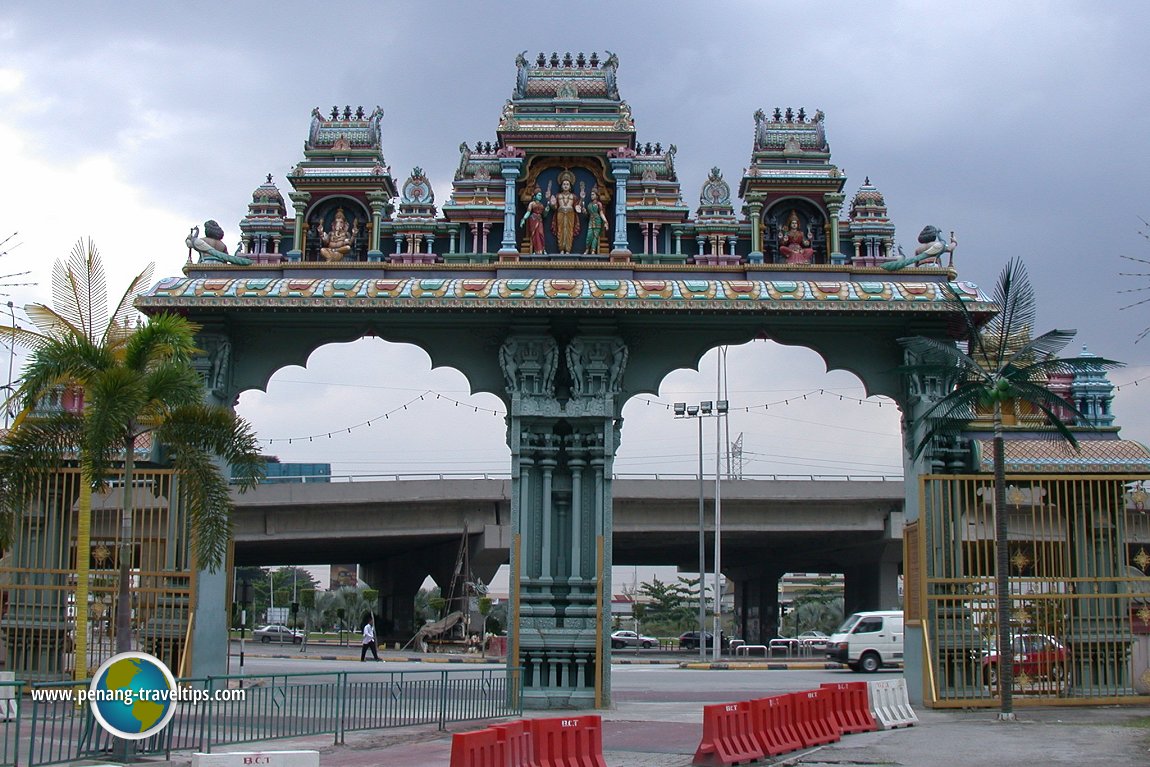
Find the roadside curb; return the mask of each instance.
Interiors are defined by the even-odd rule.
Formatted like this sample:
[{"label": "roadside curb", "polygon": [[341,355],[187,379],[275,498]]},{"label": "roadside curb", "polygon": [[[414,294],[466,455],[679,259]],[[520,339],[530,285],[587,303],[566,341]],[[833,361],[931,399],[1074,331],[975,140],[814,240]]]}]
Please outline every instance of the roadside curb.
[{"label": "roadside curb", "polygon": [[713,662],[709,663],[693,662],[686,662],[678,664],[680,668],[699,670],[835,670],[846,668],[845,664],[834,662],[803,662]]},{"label": "roadside curb", "polygon": [[[666,666],[692,670],[735,670],[758,671],[811,670],[838,670],[847,668],[846,664],[832,661],[823,662],[809,661],[777,662],[765,661],[728,661],[710,662],[688,661],[672,658],[663,659],[613,658],[612,665],[628,666],[626,665]],[[506,663],[506,658],[475,656],[442,655],[438,656],[381,656],[379,661],[387,663],[469,664]],[[268,654],[260,657],[282,660],[310,660],[359,662],[359,657],[350,655]]]}]

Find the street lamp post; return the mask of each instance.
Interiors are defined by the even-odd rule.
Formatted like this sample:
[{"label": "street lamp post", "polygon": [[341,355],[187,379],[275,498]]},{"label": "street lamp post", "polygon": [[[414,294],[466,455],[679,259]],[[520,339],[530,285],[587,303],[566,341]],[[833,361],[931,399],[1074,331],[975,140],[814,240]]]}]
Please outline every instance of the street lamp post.
[{"label": "street lamp post", "polygon": [[[719,417],[727,414],[729,403],[725,400],[714,401],[703,401],[698,404],[675,403],[673,412],[676,418],[698,418],[699,492],[699,625],[698,638],[701,661],[706,659],[705,635],[706,631],[705,587],[705,521],[704,498],[703,437],[702,419],[706,417]],[[713,610],[714,624],[712,639],[715,660],[719,660],[721,651],[721,616],[720,569],[721,565],[720,520],[721,501],[720,496],[720,464],[716,458],[715,497],[715,555],[714,592],[715,605]],[[719,455],[719,445],[715,455]]]}]

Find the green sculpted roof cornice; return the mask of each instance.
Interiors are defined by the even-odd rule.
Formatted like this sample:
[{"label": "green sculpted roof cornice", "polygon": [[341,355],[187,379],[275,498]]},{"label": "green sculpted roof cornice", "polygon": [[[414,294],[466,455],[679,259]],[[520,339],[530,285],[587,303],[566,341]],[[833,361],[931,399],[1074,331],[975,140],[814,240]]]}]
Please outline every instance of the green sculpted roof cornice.
[{"label": "green sculpted roof cornice", "polygon": [[[786,313],[835,312],[869,312],[881,306],[884,311],[933,312],[953,311],[950,295],[942,283],[922,282],[811,280],[758,280],[563,278],[417,278],[186,278],[165,278],[137,302],[141,308],[218,307],[328,307],[346,309],[377,309],[414,307],[477,311],[540,309],[548,311],[608,309],[615,311],[675,311],[742,310]],[[959,282],[949,284],[968,301],[971,312],[993,311],[994,307],[973,283]]]}]

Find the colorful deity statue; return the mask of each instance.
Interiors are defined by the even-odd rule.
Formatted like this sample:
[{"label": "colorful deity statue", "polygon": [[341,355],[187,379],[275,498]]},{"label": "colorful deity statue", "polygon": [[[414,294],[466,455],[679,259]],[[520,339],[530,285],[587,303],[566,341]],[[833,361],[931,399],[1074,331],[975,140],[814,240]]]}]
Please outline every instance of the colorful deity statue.
[{"label": "colorful deity statue", "polygon": [[608,230],[609,222],[597,189],[593,187],[590,194],[590,200],[584,204],[588,217],[585,253],[596,255],[600,254],[600,240],[603,233]]},{"label": "colorful deity statue", "polygon": [[576,176],[568,169],[559,174],[560,191],[555,195],[549,195],[550,206],[555,210],[551,224],[552,231],[556,238],[560,254],[571,254],[574,240],[578,235],[581,228],[578,214],[583,212],[582,202],[573,190]]},{"label": "colorful deity statue", "polygon": [[529,240],[532,254],[539,255],[545,253],[545,242],[544,217],[550,211],[550,207],[546,203],[542,189],[537,185],[531,200],[527,203],[526,210],[520,224],[525,227],[525,233]]},{"label": "colorful deity statue", "polygon": [[791,264],[807,264],[812,263],[814,254],[809,231],[805,232],[801,229],[796,210],[792,210],[787,218],[784,230],[779,234],[780,246],[780,252],[785,262]]},{"label": "colorful deity statue", "polygon": [[253,263],[251,259],[238,255],[229,255],[227,246],[221,241],[225,233],[215,220],[207,220],[204,226],[204,235],[200,237],[200,230],[198,226],[192,227],[185,241],[189,251],[189,261],[192,251],[200,253],[200,263],[227,263],[239,265],[249,265]]},{"label": "colorful deity statue", "polygon": [[349,226],[344,212],[341,208],[336,211],[331,232],[325,232],[322,220],[318,223],[318,232],[322,245],[319,252],[325,260],[330,262],[341,261],[351,250],[354,240],[358,233],[358,225]]}]

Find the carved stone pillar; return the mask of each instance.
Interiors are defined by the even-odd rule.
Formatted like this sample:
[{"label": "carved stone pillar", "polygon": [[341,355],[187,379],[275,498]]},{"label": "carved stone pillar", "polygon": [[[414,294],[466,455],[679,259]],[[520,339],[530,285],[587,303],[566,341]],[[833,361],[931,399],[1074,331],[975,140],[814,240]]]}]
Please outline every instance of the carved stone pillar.
[{"label": "carved stone pillar", "polygon": [[846,196],[838,192],[824,194],[824,200],[826,204],[828,213],[829,259],[832,264],[845,264],[846,256],[840,252],[839,214]]},{"label": "carved stone pillar", "polygon": [[383,254],[381,250],[381,233],[380,229],[384,210],[389,199],[386,193],[382,191],[372,191],[367,193],[372,215],[372,227],[368,257],[369,261],[378,262],[383,260]]},{"label": "carved stone pillar", "polygon": [[751,227],[751,251],[748,255],[748,263],[763,263],[764,259],[762,248],[761,214],[763,205],[761,200],[753,198],[748,201],[747,207],[749,215]]},{"label": "carved stone pillar", "polygon": [[561,342],[545,328],[524,328],[512,332],[501,345],[499,357],[511,402],[508,419],[513,468],[512,493],[512,578],[520,584],[510,619],[515,633],[508,661],[510,667],[523,666],[524,707],[535,709],[606,707],[610,703],[611,481],[613,458],[618,446],[622,383],[628,357],[628,345],[609,330],[592,326]]},{"label": "carved stone pillar", "polygon": [[289,194],[295,213],[293,249],[286,254],[288,261],[302,261],[304,248],[304,218],[311,195],[309,192],[294,191]]},{"label": "carved stone pillar", "polygon": [[504,215],[504,228],[503,237],[498,255],[500,260],[518,260],[519,250],[516,244],[516,180],[520,174],[524,156],[524,152],[508,146],[498,152],[501,172],[505,182],[504,198],[505,202]]},{"label": "carved stone pillar", "polygon": [[633,151],[623,148],[608,152],[609,159],[613,176],[616,182],[615,201],[615,234],[613,246],[610,256],[611,261],[622,260],[629,260],[632,254],[628,247],[626,206],[627,198],[627,181],[631,173],[631,159],[634,155]]}]

